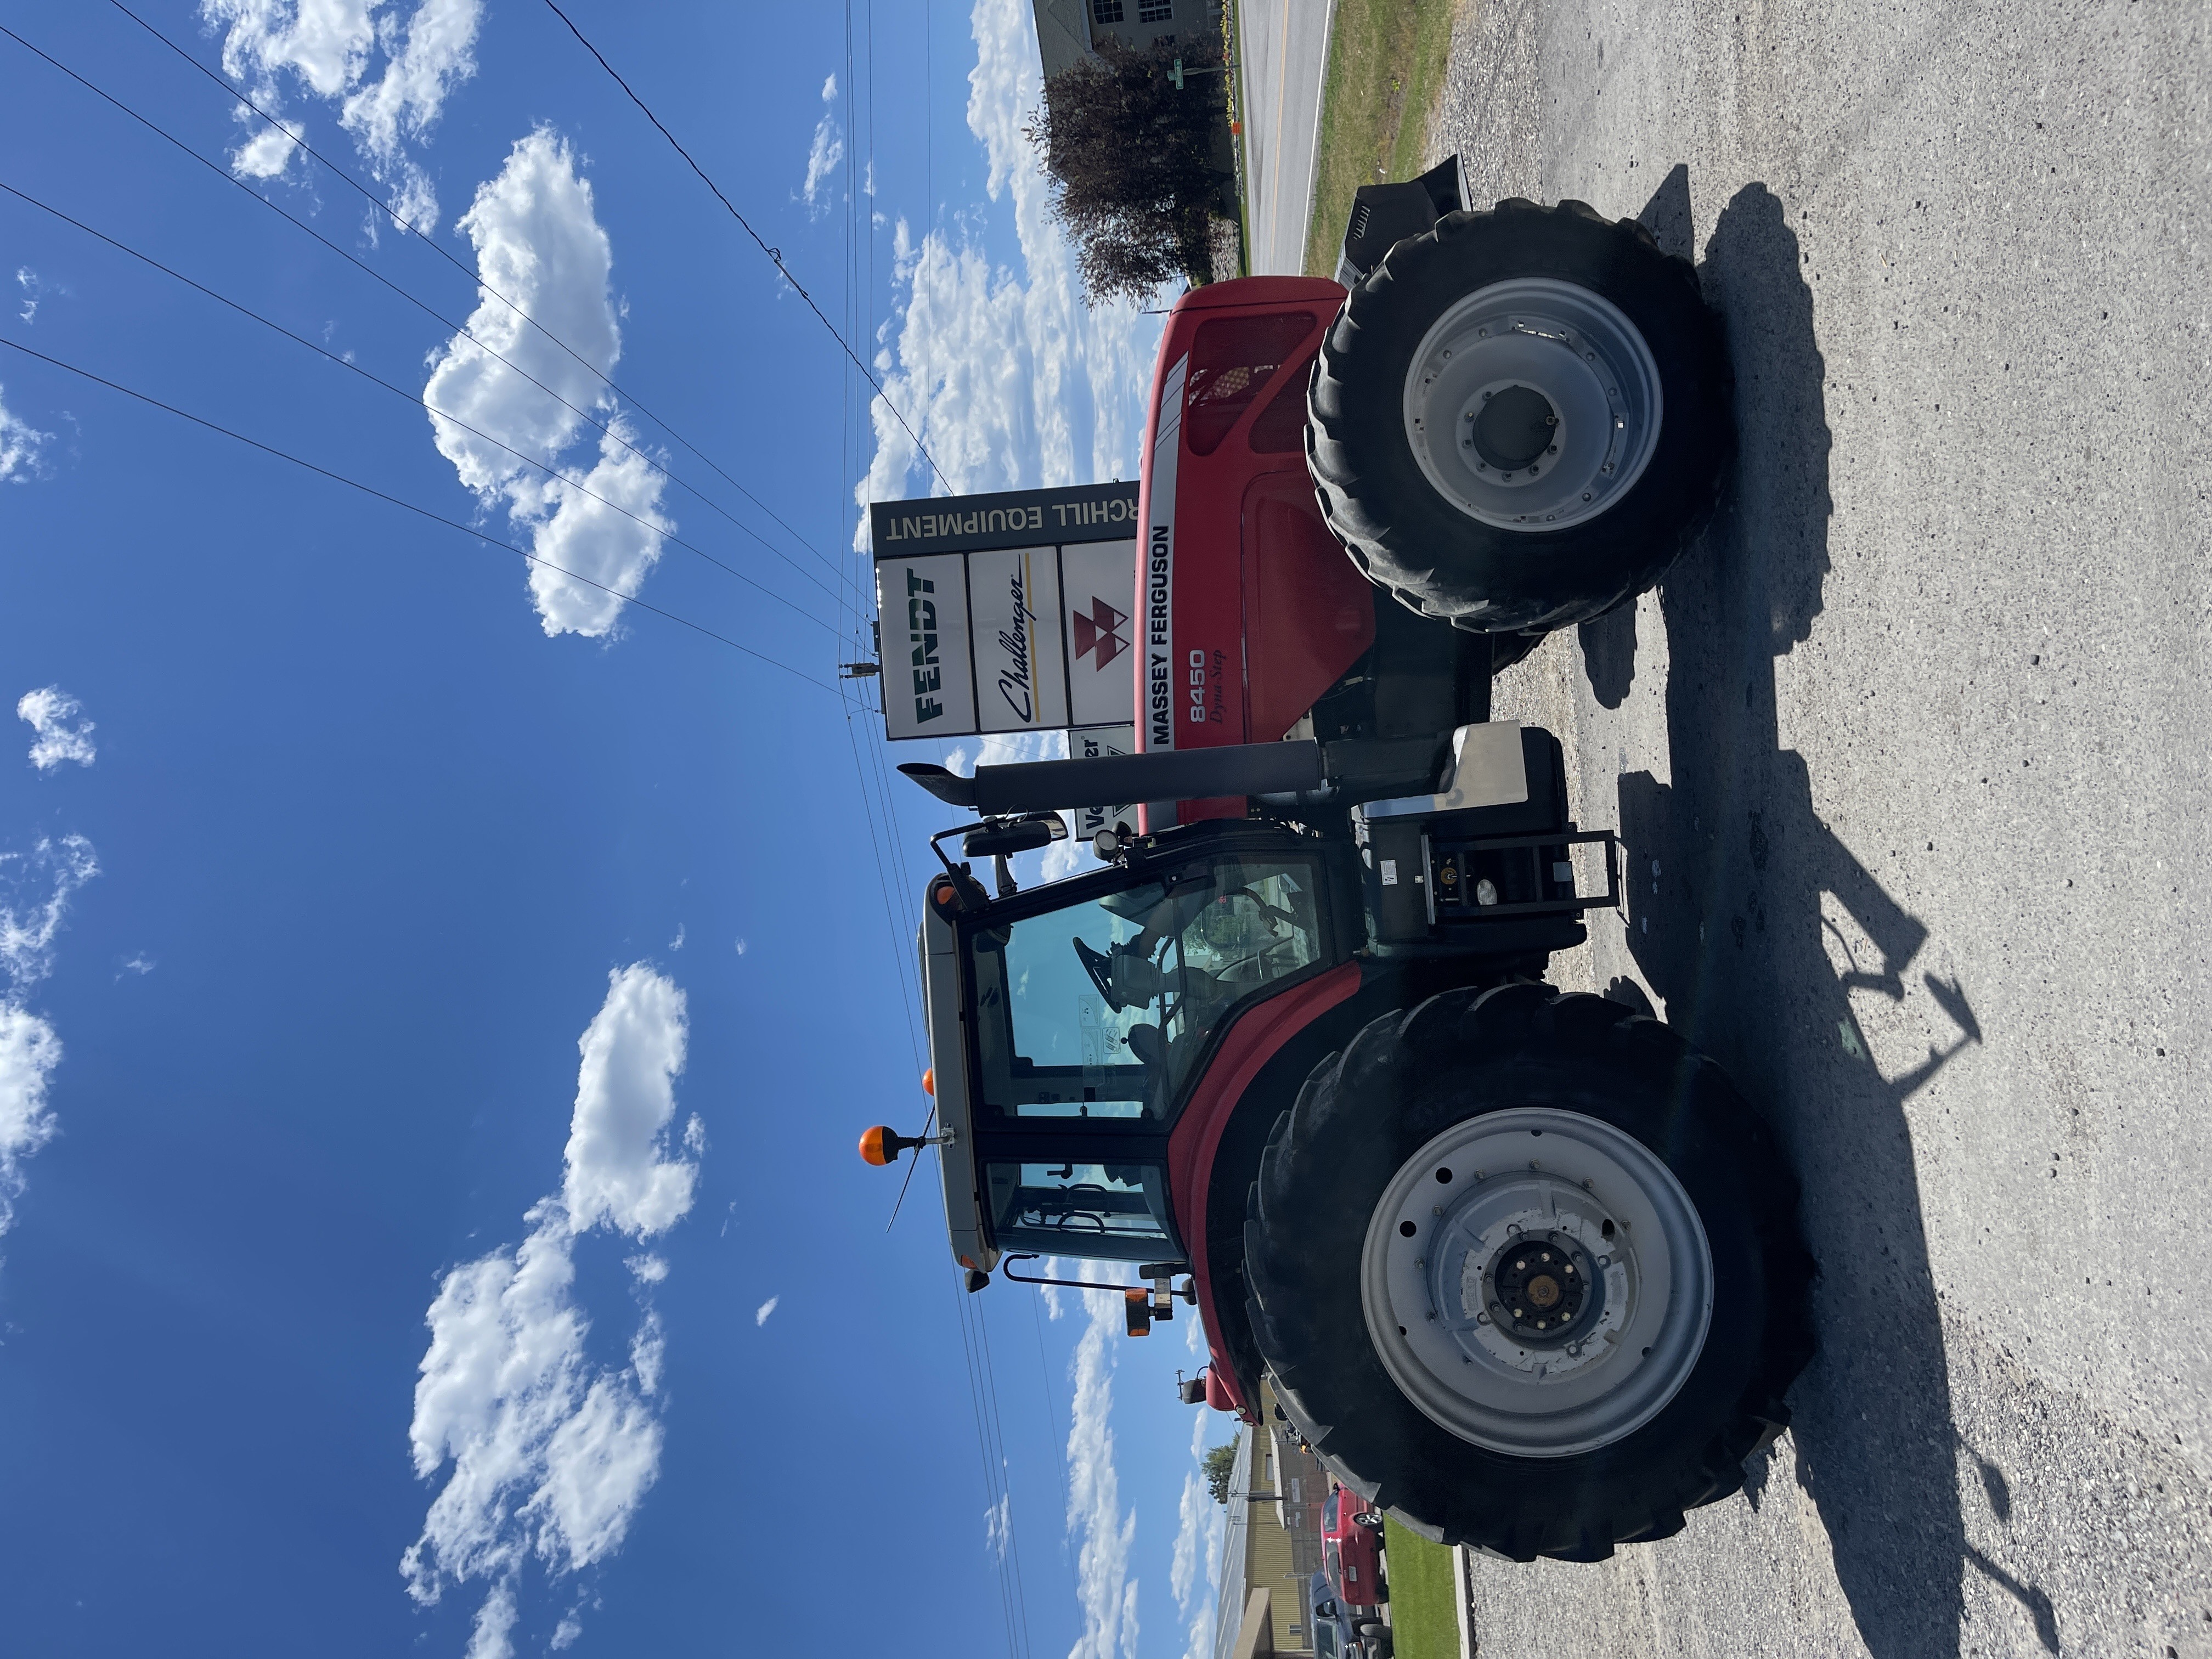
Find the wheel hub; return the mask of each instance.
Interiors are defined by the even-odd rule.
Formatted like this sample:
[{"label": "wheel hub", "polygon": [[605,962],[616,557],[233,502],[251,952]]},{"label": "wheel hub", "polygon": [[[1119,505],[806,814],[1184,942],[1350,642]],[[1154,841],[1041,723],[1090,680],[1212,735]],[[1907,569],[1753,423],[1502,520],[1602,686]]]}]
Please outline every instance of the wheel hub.
[{"label": "wheel hub", "polygon": [[1693,1205],[1668,1166],[1635,1139],[1595,1117],[1551,1108],[1522,1108],[1472,1119],[1439,1135],[1396,1172],[1372,1215],[1362,1259],[1362,1298],[1370,1334],[1388,1372],[1417,1407],[1450,1433],[1492,1450],[1529,1457],[1564,1456],[1603,1446],[1632,1433],[1666,1407],[1694,1367],[1711,1319],[1713,1290],[1710,1249]]},{"label": "wheel hub", "polygon": [[1529,277],[1490,285],[1458,301],[1426,331],[1407,374],[1402,405],[1407,441],[1424,475],[1442,496],[1481,523],[1530,533],[1566,528],[1603,514],[1638,481],[1656,449],[1663,413],[1658,368],[1639,331],[1624,313],[1597,293],[1559,278]]},{"label": "wheel hub", "polygon": [[1564,1233],[1517,1237],[1498,1251],[1490,1273],[1489,1313],[1516,1341],[1530,1346],[1560,1346],[1574,1336],[1602,1302],[1601,1291],[1592,1273],[1590,1261]]},{"label": "wheel hub", "polygon": [[1557,411],[1540,391],[1521,384],[1484,390],[1479,407],[1467,412],[1472,446],[1484,462],[1507,475],[1536,463],[1548,450],[1556,453],[1554,439],[1559,423]]}]

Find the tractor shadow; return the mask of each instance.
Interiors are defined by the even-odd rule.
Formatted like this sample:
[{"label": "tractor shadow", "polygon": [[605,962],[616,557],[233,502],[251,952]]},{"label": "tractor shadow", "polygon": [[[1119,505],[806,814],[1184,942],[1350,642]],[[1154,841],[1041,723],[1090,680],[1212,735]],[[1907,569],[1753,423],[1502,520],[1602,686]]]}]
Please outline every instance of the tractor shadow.
[{"label": "tractor shadow", "polygon": [[[1797,241],[1775,196],[1754,183],[1727,204],[1706,246],[1700,275],[1731,337],[1741,447],[1735,484],[1709,531],[1662,586],[1671,784],[1637,773],[1620,780],[1620,822],[1631,860],[1629,947],[1670,1019],[1771,1111],[1806,1187],[1802,1212],[1820,1271],[1813,1292],[1820,1352],[1791,1393],[1798,1476],[1824,1517],[1839,1583],[1875,1659],[1948,1659],[1959,1652],[1965,1569],[1976,1559],[1965,1534],[1945,1352],[1904,1103],[1980,1034],[1966,993],[1915,965],[1929,934],[1819,817],[1804,761],[1778,742],[1775,662],[1810,636],[1829,573],[1829,454],[1820,357]],[[1871,1058],[1850,1005],[1853,991],[1891,998],[1928,995],[1955,1034],[1901,1075],[1885,1079]],[[1618,706],[1636,672],[1633,609],[1583,630],[1586,671],[1599,702]],[[1692,252],[1686,173],[1674,170],[1644,219],[1669,252]],[[2016,1592],[2033,1611],[2042,1593],[2025,1585]]]}]

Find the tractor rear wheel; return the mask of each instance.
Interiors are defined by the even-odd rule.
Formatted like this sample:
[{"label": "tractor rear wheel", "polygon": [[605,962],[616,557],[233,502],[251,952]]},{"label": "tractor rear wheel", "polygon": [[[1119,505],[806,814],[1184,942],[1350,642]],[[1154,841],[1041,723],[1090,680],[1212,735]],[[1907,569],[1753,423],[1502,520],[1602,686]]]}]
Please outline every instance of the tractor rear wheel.
[{"label": "tractor rear wheel", "polygon": [[1743,1459],[1788,1420],[1783,1395],[1813,1351],[1807,1300],[1812,1265],[1797,1231],[1796,1186],[1768,1128],[1719,1070],[1662,1024],[1605,1000],[1519,984],[1447,993],[1373,1023],[1311,1075],[1265,1151],[1246,1223],[1248,1313],[1279,1399],[1340,1480],[1427,1535],[1481,1547],[1515,1559],[1603,1559],[1618,1542],[1666,1537],[1683,1526],[1684,1511],[1738,1490]]},{"label": "tractor rear wheel", "polygon": [[1449,214],[1427,234],[1401,241],[1352,293],[1325,338],[1309,385],[1308,462],[1328,521],[1368,575],[1413,610],[1481,631],[1546,630],[1591,619],[1654,584],[1710,514],[1735,445],[1731,379],[1718,319],[1705,306],[1692,265],[1667,255],[1634,221],[1609,222],[1579,201],[1547,209],[1515,198],[1487,212]]}]

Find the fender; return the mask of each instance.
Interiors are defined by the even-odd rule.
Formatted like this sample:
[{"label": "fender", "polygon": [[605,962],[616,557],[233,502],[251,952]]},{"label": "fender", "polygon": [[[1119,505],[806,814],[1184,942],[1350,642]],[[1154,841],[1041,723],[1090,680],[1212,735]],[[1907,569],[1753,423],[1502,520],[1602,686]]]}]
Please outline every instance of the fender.
[{"label": "fender", "polygon": [[1177,1224],[1186,1245],[1213,1366],[1212,1372],[1240,1413],[1249,1416],[1253,1409],[1220,1343],[1207,1255],[1206,1212],[1211,1165],[1228,1123],[1254,1079],[1285,1045],[1360,988],[1363,975],[1358,962],[1347,962],[1273,997],[1243,1015],[1225,1034],[1170,1134],[1168,1154],[1170,1190],[1175,1195]]}]

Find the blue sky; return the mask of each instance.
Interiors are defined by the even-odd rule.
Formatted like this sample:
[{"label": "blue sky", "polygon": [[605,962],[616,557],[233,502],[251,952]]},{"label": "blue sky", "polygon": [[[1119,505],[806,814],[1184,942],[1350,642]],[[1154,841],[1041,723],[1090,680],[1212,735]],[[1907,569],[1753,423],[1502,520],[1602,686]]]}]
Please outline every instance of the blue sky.
[{"label": "blue sky", "polygon": [[[963,1304],[926,1178],[887,1235],[894,1184],[853,1155],[860,1127],[919,1120],[909,938],[927,803],[890,777],[879,727],[834,690],[865,629],[859,501],[931,489],[912,445],[792,289],[541,3],[465,0],[147,0],[141,15],[328,158],[317,164],[112,7],[0,3],[0,21],[217,166],[203,167],[10,40],[0,39],[0,179],[443,410],[444,421],[25,203],[0,194],[0,335],[538,555],[538,566],[13,350],[0,349],[0,718],[17,716],[0,769],[0,1588],[12,1650],[43,1654],[696,1654],[755,1651],[1179,1655],[1207,1635],[1212,1506],[1193,1486],[1195,1421],[1169,1389],[1188,1326],[1127,1343],[1115,1311],[1000,1285]],[[866,356],[955,490],[1132,477],[1158,319],[1084,307],[1018,132],[1037,76],[1026,4],[633,8],[580,0],[570,10]],[[447,248],[559,336],[557,348],[427,244]],[[428,234],[381,219],[331,167],[349,171]],[[252,198],[303,219],[366,272]]]}]

